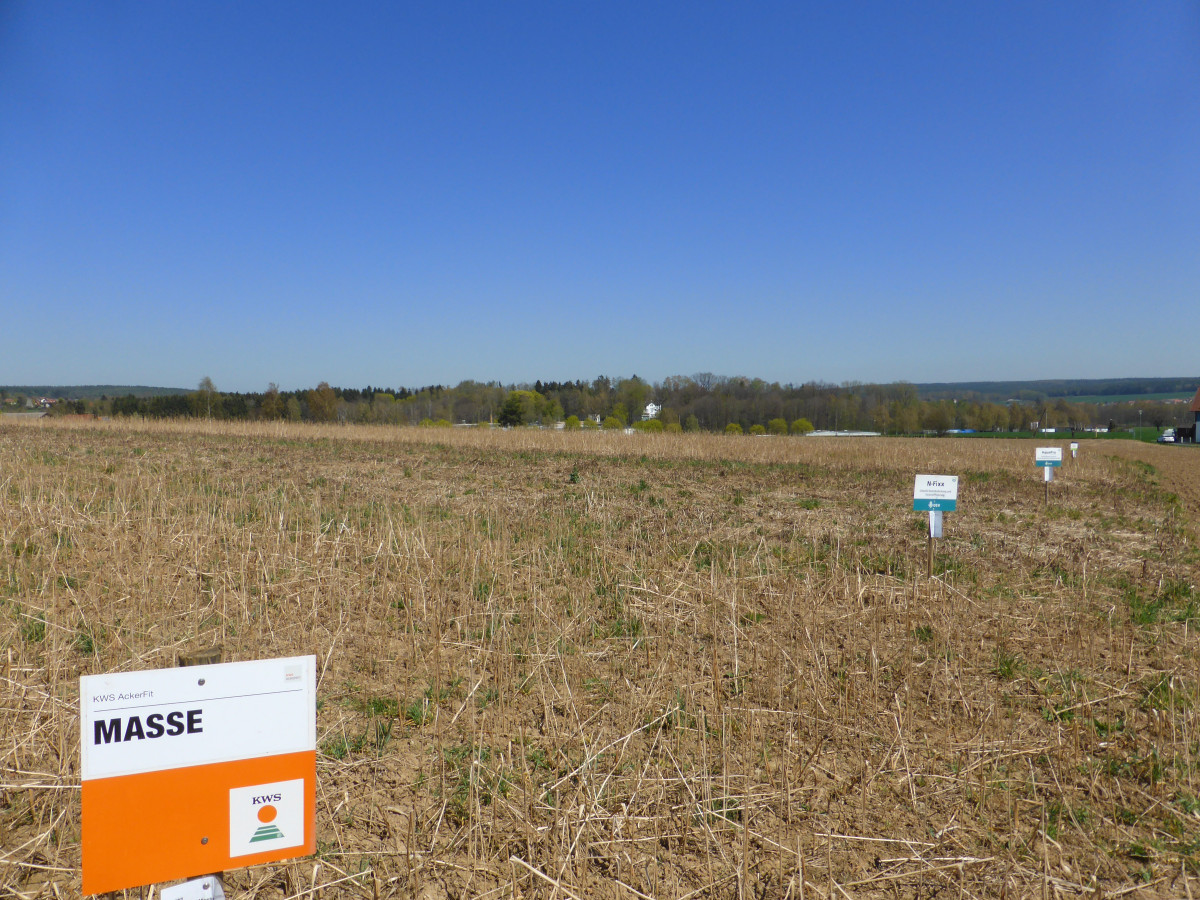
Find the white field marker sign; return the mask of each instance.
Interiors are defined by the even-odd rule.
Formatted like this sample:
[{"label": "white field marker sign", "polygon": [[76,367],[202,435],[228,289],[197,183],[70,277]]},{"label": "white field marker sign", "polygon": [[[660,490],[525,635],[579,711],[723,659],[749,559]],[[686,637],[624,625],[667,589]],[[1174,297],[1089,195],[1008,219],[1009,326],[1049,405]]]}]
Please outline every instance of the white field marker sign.
[{"label": "white field marker sign", "polygon": [[315,656],[299,657],[88,676],[80,679],[83,893],[96,894],[315,853]]},{"label": "white field marker sign", "polygon": [[161,900],[226,900],[226,896],[219,878],[213,875],[187,881],[181,884],[162,888],[159,893]]},{"label": "white field marker sign", "polygon": [[914,486],[913,511],[956,511],[959,476],[934,475],[917,475]]},{"label": "white field marker sign", "polygon": [[1077,458],[1079,446],[1078,442],[1071,442],[1069,446],[1072,459]]},{"label": "white field marker sign", "polygon": [[932,575],[933,557],[933,540],[943,538],[943,512],[956,510],[958,487],[958,476],[918,474],[915,479],[914,488],[913,511],[929,511],[929,533],[928,566],[929,574]]},{"label": "white field marker sign", "polygon": [[1044,469],[1044,481],[1048,483],[1053,480],[1053,469],[1062,466],[1063,458],[1063,452],[1061,447],[1040,447],[1035,449],[1035,464]]},{"label": "white field marker sign", "polygon": [[943,536],[943,512],[940,510],[929,510],[929,537],[935,539],[941,539]]}]

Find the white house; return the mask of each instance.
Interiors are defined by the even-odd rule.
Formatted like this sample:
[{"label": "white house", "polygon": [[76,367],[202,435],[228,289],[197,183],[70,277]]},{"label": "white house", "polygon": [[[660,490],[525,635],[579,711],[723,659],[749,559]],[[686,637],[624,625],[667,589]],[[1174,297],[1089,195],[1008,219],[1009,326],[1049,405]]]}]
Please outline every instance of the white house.
[{"label": "white house", "polygon": [[644,421],[656,418],[661,411],[662,407],[650,401],[646,406],[642,414],[641,419]]}]

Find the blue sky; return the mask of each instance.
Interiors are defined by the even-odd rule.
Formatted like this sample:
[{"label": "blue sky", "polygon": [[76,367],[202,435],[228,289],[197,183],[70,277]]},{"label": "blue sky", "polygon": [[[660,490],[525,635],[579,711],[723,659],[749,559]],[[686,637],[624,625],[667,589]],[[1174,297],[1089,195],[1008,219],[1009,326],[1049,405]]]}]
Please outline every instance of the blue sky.
[{"label": "blue sky", "polygon": [[917,381],[1190,375],[1200,366],[1200,3],[682,3],[7,2],[0,16],[0,384],[194,384],[207,375],[223,390],[309,387],[322,380],[346,386],[583,379],[636,373],[647,379],[705,371],[783,381]]}]

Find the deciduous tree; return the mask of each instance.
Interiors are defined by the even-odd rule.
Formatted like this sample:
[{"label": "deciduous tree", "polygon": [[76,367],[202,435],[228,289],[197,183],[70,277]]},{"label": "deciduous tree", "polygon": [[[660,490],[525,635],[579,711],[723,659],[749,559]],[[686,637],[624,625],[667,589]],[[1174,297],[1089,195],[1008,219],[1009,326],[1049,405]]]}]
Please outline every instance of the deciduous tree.
[{"label": "deciduous tree", "polygon": [[210,377],[206,376],[199,381],[197,396],[197,414],[202,414],[206,418],[212,418],[212,412],[214,404],[219,404],[218,390]]},{"label": "deciduous tree", "polygon": [[946,433],[954,424],[954,415],[952,405],[944,401],[937,403],[929,404],[924,413],[923,420],[923,426],[927,429],[935,432],[940,435]]},{"label": "deciduous tree", "polygon": [[264,419],[276,420],[283,417],[285,411],[285,407],[277,385],[272,381],[263,397],[261,408],[261,414]]},{"label": "deciduous tree", "polygon": [[333,421],[336,415],[337,395],[328,383],[323,381],[314,389],[308,391],[307,397],[310,417],[316,422],[326,422]]}]

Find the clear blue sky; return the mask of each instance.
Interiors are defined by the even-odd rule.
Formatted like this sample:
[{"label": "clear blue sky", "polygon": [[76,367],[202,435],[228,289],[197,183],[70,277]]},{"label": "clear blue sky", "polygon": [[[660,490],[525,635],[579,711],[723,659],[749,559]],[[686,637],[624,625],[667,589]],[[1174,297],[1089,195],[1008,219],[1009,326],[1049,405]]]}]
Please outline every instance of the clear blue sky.
[{"label": "clear blue sky", "polygon": [[1195,374],[1200,368],[1200,2],[706,3],[84,2],[0,1],[0,384],[134,383],[191,387],[207,374],[226,391],[282,387],[449,384],[468,378],[509,382],[637,374],[650,380],[703,371],[784,381],[932,381]]}]

